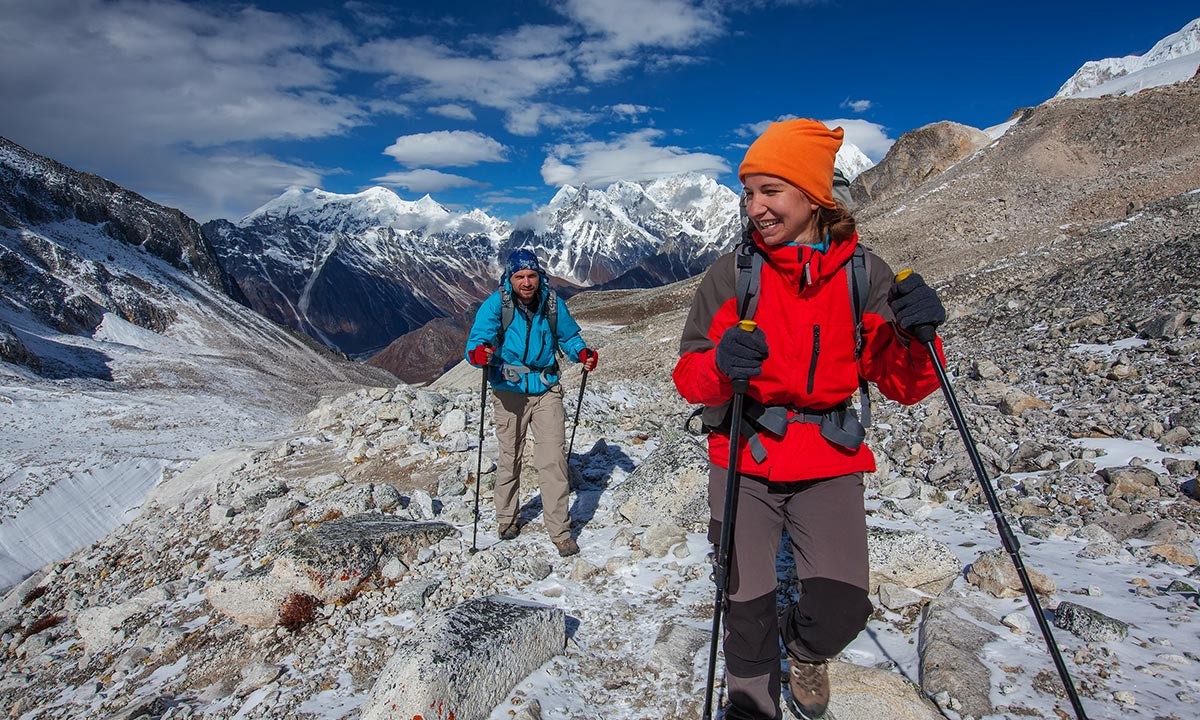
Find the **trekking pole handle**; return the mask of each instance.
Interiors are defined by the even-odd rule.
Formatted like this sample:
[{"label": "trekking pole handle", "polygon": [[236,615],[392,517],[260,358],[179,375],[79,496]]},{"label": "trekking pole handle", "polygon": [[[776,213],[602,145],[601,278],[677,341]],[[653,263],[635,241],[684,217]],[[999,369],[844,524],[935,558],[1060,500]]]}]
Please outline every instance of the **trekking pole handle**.
[{"label": "trekking pole handle", "polygon": [[[735,393],[746,393],[749,387],[749,379],[736,379],[731,382]],[[756,330],[757,324],[754,320],[744,319],[737,322],[737,327],[747,332],[752,333]]]},{"label": "trekking pole handle", "polygon": [[[936,335],[936,326],[925,324],[915,326],[909,331],[923,344],[932,343]],[[899,283],[914,273],[911,268],[905,268],[895,275],[895,282]]]}]

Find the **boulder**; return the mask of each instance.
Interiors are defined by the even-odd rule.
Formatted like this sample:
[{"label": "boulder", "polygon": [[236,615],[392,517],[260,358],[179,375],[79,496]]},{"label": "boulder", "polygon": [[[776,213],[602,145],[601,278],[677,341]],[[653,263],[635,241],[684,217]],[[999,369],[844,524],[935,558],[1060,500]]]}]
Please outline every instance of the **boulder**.
[{"label": "boulder", "polygon": [[253,627],[271,627],[279,623],[284,602],[294,595],[309,596],[324,604],[347,601],[355,595],[364,582],[387,571],[387,580],[396,581],[410,567],[418,563],[417,554],[456,531],[452,526],[439,522],[416,522],[374,513],[330,520],[307,532],[285,538],[275,549],[276,559],[272,564],[244,577],[213,581],[205,590],[206,598],[215,609],[242,624]]},{"label": "boulder", "polygon": [[1067,630],[1078,637],[1088,642],[1120,641],[1126,637],[1130,626],[1126,623],[1081,605],[1064,601],[1054,611],[1054,626]]},{"label": "boulder", "polygon": [[[1019,597],[1024,595],[1024,589],[1011,559],[1003,547],[983,552],[969,567],[966,576],[968,581],[997,598]],[[1045,596],[1053,594],[1057,588],[1053,580],[1047,576],[1026,566],[1026,571],[1035,592]]]},{"label": "boulder", "polygon": [[709,643],[711,636],[711,630],[707,628],[700,628],[666,619],[660,628],[650,655],[650,668],[659,671],[692,667],[697,650]]},{"label": "boulder", "polygon": [[671,442],[665,443],[648,456],[614,493],[614,504],[621,516],[636,525],[648,527],[660,524],[668,518],[678,527],[692,531],[706,530],[710,514],[707,501],[707,491],[710,466],[706,449],[691,436],[683,436]]},{"label": "boulder", "polygon": [[929,696],[944,692],[960,703],[962,714],[981,717],[994,712],[989,696],[990,683],[985,680],[990,676],[989,666],[982,661],[984,645],[1000,637],[984,626],[1000,627],[1000,621],[981,607],[964,600],[942,598],[933,601],[923,608],[918,644],[921,689]]},{"label": "boulder", "polygon": [[881,583],[888,583],[905,588],[916,589],[935,596],[946,590],[959,575],[962,569],[960,562],[948,546],[930,537],[917,532],[870,528],[868,534],[869,574],[869,592],[875,595]]},{"label": "boulder", "polygon": [[360,713],[362,720],[410,720],[415,717],[466,720],[485,720],[520,680],[562,651],[565,644],[565,613],[560,609],[500,596],[470,600],[422,622],[401,639],[400,645],[378,676]]},{"label": "boulder", "polygon": [[885,718],[889,720],[942,720],[943,716],[938,711],[936,707],[921,695],[920,688],[916,687],[894,672],[839,662],[831,662],[828,667],[831,692],[830,709],[827,716],[847,720],[875,720]]}]

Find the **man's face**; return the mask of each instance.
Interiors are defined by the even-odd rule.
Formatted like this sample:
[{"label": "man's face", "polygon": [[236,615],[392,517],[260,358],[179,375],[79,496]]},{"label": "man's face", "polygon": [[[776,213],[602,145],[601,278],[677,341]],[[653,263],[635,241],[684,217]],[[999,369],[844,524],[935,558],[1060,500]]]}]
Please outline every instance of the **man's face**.
[{"label": "man's face", "polygon": [[537,271],[530,269],[525,269],[514,273],[510,278],[510,282],[517,297],[524,303],[528,303],[532,301],[539,287],[539,275]]}]

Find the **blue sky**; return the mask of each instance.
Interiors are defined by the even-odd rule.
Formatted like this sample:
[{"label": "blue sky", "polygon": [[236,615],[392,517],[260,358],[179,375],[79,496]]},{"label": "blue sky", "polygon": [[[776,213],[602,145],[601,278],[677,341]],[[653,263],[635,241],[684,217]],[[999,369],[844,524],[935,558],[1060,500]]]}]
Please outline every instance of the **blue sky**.
[{"label": "blue sky", "polygon": [[848,138],[877,162],[900,134],[934,121],[951,120],[982,128],[1003,122],[1018,108],[1043,102],[1087,60],[1139,54],[1200,15],[1195,0],[1140,2],[930,2],[754,0],[613,0],[402,2],[180,2],[176,0],[0,0],[0,135],[75,168],[93,172],[203,221],[217,217],[237,219],[294,184],[347,194],[382,184],[413,200],[427,193],[448,206],[513,218],[547,202],[561,184],[603,186],[616,179],[645,179],[687,170],[703,172],[733,188],[744,147],[767,122],[786,116],[812,117],[845,126]]}]

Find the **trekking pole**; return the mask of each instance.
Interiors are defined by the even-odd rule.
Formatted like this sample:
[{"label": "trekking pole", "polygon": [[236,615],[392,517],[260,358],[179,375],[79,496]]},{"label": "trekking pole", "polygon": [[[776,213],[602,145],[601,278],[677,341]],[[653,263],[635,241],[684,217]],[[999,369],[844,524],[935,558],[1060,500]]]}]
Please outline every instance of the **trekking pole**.
[{"label": "trekking pole", "polygon": [[[721,617],[726,604],[729,586],[729,568],[739,482],[737,472],[739,452],[740,430],[745,394],[748,389],[749,379],[732,380],[733,392],[730,420],[728,473],[726,481],[720,544],[717,549],[715,572],[716,585],[706,684],[703,720],[712,720],[712,697],[714,688],[716,660],[720,635]],[[753,332],[757,324],[750,320],[741,320],[737,326],[748,332]]]},{"label": "trekking pole", "polygon": [[579,416],[589,371],[585,369],[583,371],[581,384],[577,406],[575,412],[569,446],[567,456],[567,462],[569,463],[572,452]]},{"label": "trekking pole", "polygon": [[480,498],[480,489],[482,466],[485,414],[489,366],[485,364],[482,368],[482,378],[481,401],[479,428],[479,449],[478,453],[474,507],[474,522],[472,538],[472,545],[469,551],[472,555],[477,552],[476,541],[479,518]]},{"label": "trekking pole", "polygon": [[[919,325],[912,328],[912,333],[928,350],[940,385],[990,509],[1003,545],[1011,559],[1049,651],[1077,718],[1081,720],[1087,720],[1087,716],[1070,677],[1069,673],[1029,578],[1019,552],[1020,545],[1003,512],[992,484],[988,478],[975,444],[935,347],[935,325]],[[912,271],[903,269],[896,277],[897,283],[907,277]]]}]

